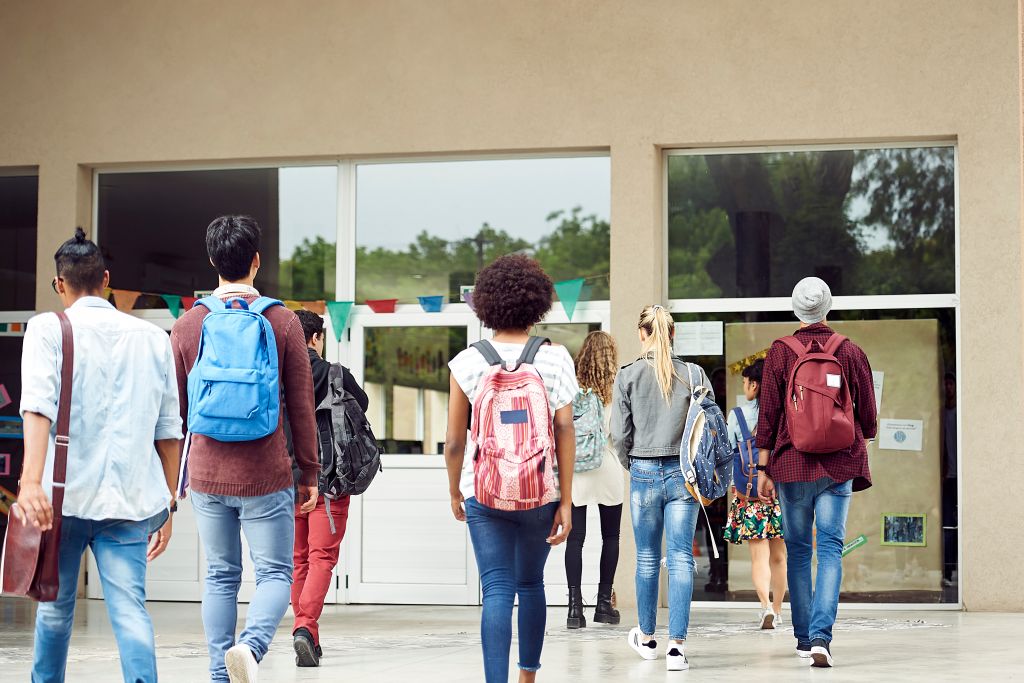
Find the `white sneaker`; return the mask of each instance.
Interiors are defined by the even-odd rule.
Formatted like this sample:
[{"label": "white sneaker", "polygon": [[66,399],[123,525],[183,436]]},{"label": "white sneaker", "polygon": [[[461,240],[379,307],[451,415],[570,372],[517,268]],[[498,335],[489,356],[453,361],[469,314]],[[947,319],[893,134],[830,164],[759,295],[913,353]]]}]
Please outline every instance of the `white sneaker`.
[{"label": "white sneaker", "polygon": [[760,617],[759,622],[761,630],[771,630],[775,629],[775,623],[777,616],[770,606],[765,608]]},{"label": "white sneaker", "polygon": [[240,643],[229,649],[225,654],[225,665],[231,683],[256,683],[258,679],[258,663],[251,649],[245,643]]},{"label": "white sneaker", "polygon": [[688,669],[689,665],[684,652],[684,646],[671,640],[666,650],[666,667],[668,671],[683,671]]},{"label": "white sneaker", "polygon": [[639,627],[633,627],[630,631],[627,637],[628,644],[635,651],[645,660],[653,660],[657,658],[657,642],[653,639],[643,643],[643,635]]}]

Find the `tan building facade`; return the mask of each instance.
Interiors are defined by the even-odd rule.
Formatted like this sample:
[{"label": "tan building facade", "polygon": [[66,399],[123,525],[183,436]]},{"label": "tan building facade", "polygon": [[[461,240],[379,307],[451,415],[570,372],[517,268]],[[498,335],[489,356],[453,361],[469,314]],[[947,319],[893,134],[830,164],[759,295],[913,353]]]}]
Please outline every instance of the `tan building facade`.
[{"label": "tan building facade", "polygon": [[[38,173],[37,311],[58,305],[50,287],[53,251],[76,224],[94,228],[97,172],[181,168],[225,168],[394,159],[494,158],[601,153],[610,159],[610,327],[627,359],[636,353],[635,321],[642,304],[689,299],[670,293],[666,165],[670,151],[835,149],[938,145],[955,148],[956,257],[944,305],[955,312],[960,441],[960,597],[966,609],[1024,611],[1024,597],[1013,589],[1024,554],[994,503],[1016,468],[1017,429],[1024,407],[1024,300],[1022,282],[1021,36],[1017,4],[1009,0],[974,2],[639,2],[437,2],[184,3],[4,2],[0,8],[0,170]],[[627,513],[624,523],[618,592],[628,603],[634,563]],[[339,283],[348,277],[339,242]]]}]

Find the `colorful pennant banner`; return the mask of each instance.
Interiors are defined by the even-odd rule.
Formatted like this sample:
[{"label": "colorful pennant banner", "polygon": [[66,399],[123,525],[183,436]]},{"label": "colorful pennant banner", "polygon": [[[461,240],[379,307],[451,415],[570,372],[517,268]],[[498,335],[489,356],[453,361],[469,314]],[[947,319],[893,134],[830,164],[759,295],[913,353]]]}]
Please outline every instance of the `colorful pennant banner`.
[{"label": "colorful pennant banner", "polygon": [[141,294],[141,292],[129,290],[113,289],[114,304],[119,311],[127,313],[131,311]]},{"label": "colorful pennant banner", "polygon": [[170,294],[162,294],[161,297],[165,302],[174,318],[180,317],[182,304],[182,296]]},{"label": "colorful pennant banner", "polygon": [[579,278],[555,283],[554,286],[559,299],[568,318],[571,322],[576,306],[580,299],[584,286],[585,278]]},{"label": "colorful pennant banner", "polygon": [[352,301],[330,301],[326,303],[326,308],[329,316],[336,341],[340,342],[345,329],[347,325],[354,302]]}]

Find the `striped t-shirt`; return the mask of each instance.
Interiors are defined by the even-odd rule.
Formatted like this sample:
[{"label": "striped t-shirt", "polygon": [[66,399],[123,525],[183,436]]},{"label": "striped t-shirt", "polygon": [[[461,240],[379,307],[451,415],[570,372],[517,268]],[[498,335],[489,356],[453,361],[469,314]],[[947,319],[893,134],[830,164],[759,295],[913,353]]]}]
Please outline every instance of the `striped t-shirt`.
[{"label": "striped t-shirt", "polygon": [[[579,389],[573,360],[566,348],[562,346],[546,345],[539,349],[535,358],[534,366],[540,374],[547,391],[552,418],[556,410],[572,403]],[[479,383],[490,368],[480,351],[468,347],[449,362],[449,368],[453,377],[466,395],[471,406],[475,400]],[[467,450],[460,485],[461,494],[468,499],[474,495],[474,487],[472,465],[473,455],[471,445]],[[503,359],[514,361],[522,354],[524,344],[491,341],[492,346]]]}]

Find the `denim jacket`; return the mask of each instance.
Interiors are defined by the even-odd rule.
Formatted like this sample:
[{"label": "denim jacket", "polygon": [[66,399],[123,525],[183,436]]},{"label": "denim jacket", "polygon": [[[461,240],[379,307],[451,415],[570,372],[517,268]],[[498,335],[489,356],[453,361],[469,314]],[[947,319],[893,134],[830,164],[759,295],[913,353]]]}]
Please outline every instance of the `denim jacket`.
[{"label": "denim jacket", "polygon": [[673,357],[676,373],[681,381],[675,381],[669,403],[664,397],[658,383],[655,368],[642,358],[620,370],[614,384],[610,436],[611,444],[622,466],[629,470],[629,458],[659,458],[679,455],[681,440],[690,403],[691,390],[688,375],[688,366],[696,380],[709,389],[709,395],[714,398],[709,379],[700,365],[683,362],[679,357]]}]

